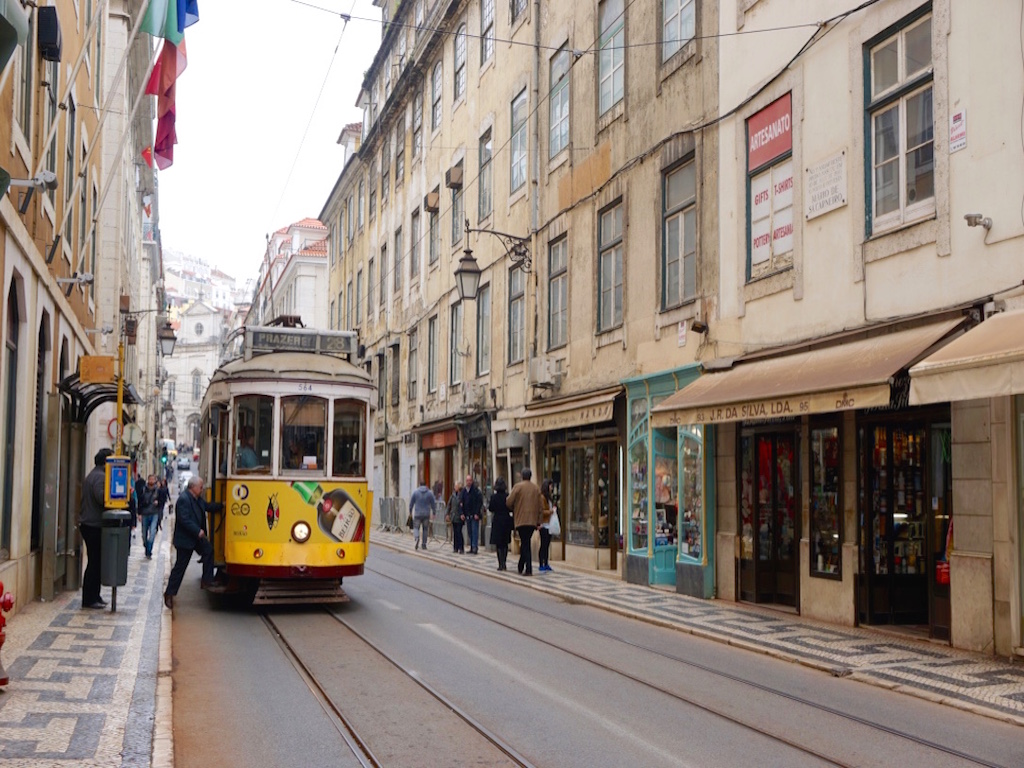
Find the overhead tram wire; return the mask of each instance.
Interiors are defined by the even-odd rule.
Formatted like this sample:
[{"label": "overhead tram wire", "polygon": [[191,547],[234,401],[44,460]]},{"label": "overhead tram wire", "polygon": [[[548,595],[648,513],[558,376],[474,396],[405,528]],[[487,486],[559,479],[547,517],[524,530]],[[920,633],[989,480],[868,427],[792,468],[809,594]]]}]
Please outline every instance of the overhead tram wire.
[{"label": "overhead tram wire", "polygon": [[[803,55],[838,24],[850,16],[882,1],[880,0],[865,0],[856,6],[823,20],[792,26],[706,36],[692,39],[711,39],[764,32],[814,27],[814,31],[792,57],[758,89],[724,113],[676,132],[658,142],[654,147],[628,160],[612,173],[602,187],[561,210],[538,227],[537,232],[543,231],[556,219],[597,194],[622,173],[641,161],[669,141],[681,134],[699,132],[724,120],[736,113],[762,93]],[[600,33],[591,45],[583,49],[569,49],[572,54],[567,78],[584,54],[600,51]],[[527,123],[541,107],[549,101],[550,91],[541,95],[526,117]],[[500,154],[511,144],[512,135],[492,151],[492,165]],[[336,15],[336,12],[301,0],[290,0],[292,2]],[[385,274],[380,275],[379,286],[386,286],[385,279],[393,277],[394,263]],[[479,172],[463,186],[464,193],[477,184],[480,176]],[[429,243],[429,229],[420,236],[418,244]],[[418,27],[425,31],[435,31],[450,37],[455,35],[435,28]],[[352,19],[382,23],[380,19],[351,16]],[[619,16],[623,16],[636,0],[628,0]],[[452,207],[450,203],[439,212],[439,216],[450,214]],[[648,46],[648,43],[621,46],[621,48]],[[561,50],[545,46],[540,46],[541,50]],[[409,256],[411,249],[404,251],[403,256]],[[394,26],[407,26],[415,28],[415,25],[399,25]],[[525,44],[534,49],[533,43]]]},{"label": "overhead tram wire", "polygon": [[[334,64],[349,22],[351,18],[350,14],[340,14],[336,12],[331,12],[343,20],[343,26],[325,74],[319,91],[298,146],[286,179],[282,187],[281,194],[271,217],[271,222],[275,219],[285,196],[314,117]],[[354,10],[355,0],[353,0],[352,6]]]}]

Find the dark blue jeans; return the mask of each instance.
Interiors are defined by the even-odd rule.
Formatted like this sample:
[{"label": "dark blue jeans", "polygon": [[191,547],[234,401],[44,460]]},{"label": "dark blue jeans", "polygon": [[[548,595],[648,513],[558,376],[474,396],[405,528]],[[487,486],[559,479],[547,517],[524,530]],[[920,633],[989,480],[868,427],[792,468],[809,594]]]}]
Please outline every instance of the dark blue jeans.
[{"label": "dark blue jeans", "polygon": [[158,526],[161,518],[161,514],[141,515],[142,525],[142,539],[147,557],[151,556]]},{"label": "dark blue jeans", "polygon": [[480,520],[473,517],[468,517],[466,522],[467,522],[469,545],[471,551],[476,553],[478,546],[479,533],[480,525]]}]

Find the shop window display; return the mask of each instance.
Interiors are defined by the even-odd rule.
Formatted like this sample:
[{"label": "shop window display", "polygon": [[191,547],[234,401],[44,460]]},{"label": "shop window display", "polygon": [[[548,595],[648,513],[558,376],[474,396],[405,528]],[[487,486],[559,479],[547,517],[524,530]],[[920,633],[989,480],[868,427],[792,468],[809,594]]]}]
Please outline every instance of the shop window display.
[{"label": "shop window display", "polygon": [[636,399],[631,406],[631,422],[633,426],[631,434],[629,459],[630,463],[631,493],[630,536],[630,550],[648,550],[648,476],[647,403],[646,399]]},{"label": "shop window display", "polygon": [[655,506],[655,546],[673,546],[677,544],[679,503],[678,492],[679,485],[678,472],[678,459],[676,430],[656,429],[654,433],[654,461],[655,469],[654,484]]},{"label": "shop window display", "polygon": [[841,577],[841,556],[840,455],[839,432],[837,427],[811,429],[810,451],[811,463],[810,529],[810,542],[811,550],[810,565],[811,575]]},{"label": "shop window display", "polygon": [[704,513],[704,453],[703,428],[699,426],[692,426],[681,430],[682,465],[681,518],[679,522],[679,555],[698,560],[702,559],[704,551],[703,545]]}]

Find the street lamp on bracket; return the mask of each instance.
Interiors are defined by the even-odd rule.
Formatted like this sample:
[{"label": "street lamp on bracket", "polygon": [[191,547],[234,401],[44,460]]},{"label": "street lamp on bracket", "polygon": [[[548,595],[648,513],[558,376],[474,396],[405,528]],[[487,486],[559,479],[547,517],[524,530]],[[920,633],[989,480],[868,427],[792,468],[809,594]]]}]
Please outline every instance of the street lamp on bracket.
[{"label": "street lamp on bracket", "polygon": [[466,247],[454,274],[459,295],[462,300],[475,300],[479,289],[481,270],[469,246],[469,234],[473,232],[490,234],[500,238],[506,250],[506,254],[515,266],[527,273],[531,271],[532,264],[528,244],[529,237],[522,237],[489,229],[470,227],[468,218],[465,223],[466,239]]}]

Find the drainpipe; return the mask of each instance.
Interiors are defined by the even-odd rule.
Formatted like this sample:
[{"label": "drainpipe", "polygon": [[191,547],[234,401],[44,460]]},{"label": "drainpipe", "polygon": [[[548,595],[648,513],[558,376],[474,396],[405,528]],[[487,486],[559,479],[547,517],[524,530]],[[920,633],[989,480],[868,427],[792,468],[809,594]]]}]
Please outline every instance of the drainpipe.
[{"label": "drainpipe", "polygon": [[[532,388],[530,384],[530,374],[532,359],[536,354],[537,342],[539,291],[537,275],[539,233],[540,157],[539,130],[540,113],[541,29],[541,7],[540,0],[534,0],[533,14],[534,38],[534,53],[532,79],[532,101],[533,111],[531,123],[532,181],[530,216],[530,244],[533,265],[528,280],[532,282],[532,326],[526,349],[525,371],[526,379],[526,400],[530,399]],[[536,433],[532,433],[530,438],[532,462],[539,478],[540,464],[537,463],[537,442]]]}]

